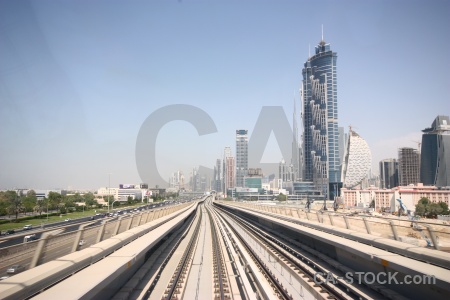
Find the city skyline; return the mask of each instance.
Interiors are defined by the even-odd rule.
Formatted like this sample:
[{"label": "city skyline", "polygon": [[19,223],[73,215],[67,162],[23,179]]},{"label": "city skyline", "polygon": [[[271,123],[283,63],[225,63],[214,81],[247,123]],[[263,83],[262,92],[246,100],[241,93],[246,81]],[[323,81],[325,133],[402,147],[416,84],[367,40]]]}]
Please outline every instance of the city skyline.
[{"label": "city skyline", "polygon": [[[332,1],[298,2],[201,3],[192,1],[122,3],[106,1],[52,3],[37,1],[2,1],[0,5],[0,134],[0,189],[25,188],[49,189],[60,188],[94,189],[107,185],[110,176],[111,186],[128,182],[137,183],[142,181],[137,171],[135,157],[136,137],[145,119],[160,108],[173,104],[188,104],[204,110],[215,121],[217,133],[199,136],[194,127],[183,121],[170,122],[160,130],[155,148],[159,173],[167,180],[174,171],[181,170],[186,174],[195,167],[204,166],[212,169],[217,158],[222,157],[224,146],[235,148],[235,129],[248,129],[250,140],[262,106],[282,106],[291,126],[294,98],[298,112],[303,110],[299,94],[303,64],[321,38],[322,25],[325,40],[338,55],[338,78],[339,126],[347,129],[351,125],[367,142],[372,152],[372,171],[378,174],[378,164],[382,159],[397,158],[398,149],[404,147],[417,148],[422,132],[439,115],[449,115],[448,102],[450,76],[446,70],[450,65],[450,58],[444,53],[450,44],[449,2],[404,1],[381,1],[374,3],[347,1],[346,5]],[[272,135],[262,159],[278,164],[283,158]]]}]

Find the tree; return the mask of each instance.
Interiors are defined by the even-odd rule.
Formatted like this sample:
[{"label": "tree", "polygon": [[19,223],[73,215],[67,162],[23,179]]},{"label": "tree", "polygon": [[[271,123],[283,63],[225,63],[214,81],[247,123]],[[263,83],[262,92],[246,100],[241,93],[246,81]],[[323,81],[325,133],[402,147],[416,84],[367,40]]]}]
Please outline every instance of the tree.
[{"label": "tree", "polygon": [[418,203],[416,206],[415,211],[415,215],[421,216],[425,216],[426,211],[426,207],[422,203]]},{"label": "tree", "polygon": [[441,214],[443,210],[443,208],[437,203],[430,203],[427,207],[427,216],[431,218],[437,218],[437,215]]},{"label": "tree", "polygon": [[448,206],[446,203],[442,202],[436,203],[432,202],[427,198],[424,197],[419,200],[417,205],[416,206],[415,214],[421,216],[423,216],[431,218],[435,218],[440,214],[449,214]]},{"label": "tree", "polygon": [[127,203],[130,205],[134,202],[133,199],[134,201],[133,197],[129,196],[127,198]]},{"label": "tree", "polygon": [[77,193],[78,194],[67,196],[63,196],[62,198],[62,202],[60,203],[63,203],[66,210],[76,210],[76,203],[78,202],[82,202],[83,198]]},{"label": "tree", "polygon": [[439,204],[442,209],[442,210],[441,214],[444,215],[449,215],[450,213],[449,208],[447,204],[448,203],[442,202],[437,203]]},{"label": "tree", "polygon": [[50,193],[49,191],[48,197],[49,205],[51,209],[58,209],[60,204],[62,200],[62,195],[56,192],[51,191]]},{"label": "tree", "polygon": [[428,198],[424,197],[423,197],[417,202],[424,205],[424,206],[428,206],[426,205],[430,204],[430,200]]},{"label": "tree", "polygon": [[24,207],[22,202],[22,198],[17,195],[16,191],[6,191],[5,195],[5,199],[7,203],[7,207],[6,209],[8,214],[14,214],[17,221],[18,217],[18,214],[24,211]]},{"label": "tree", "polygon": [[287,197],[287,196],[282,193],[281,193],[276,197],[277,201],[286,201]]},{"label": "tree", "polygon": [[89,208],[95,205],[96,205],[97,200],[96,202],[95,197],[92,193],[89,192],[89,193],[83,195],[84,201],[87,207],[89,207]]},{"label": "tree", "polygon": [[7,207],[6,193],[2,191],[0,191],[0,215],[6,215],[7,213],[6,207]]},{"label": "tree", "polygon": [[30,212],[34,211],[34,207],[36,206],[36,202],[37,202],[36,196],[33,197],[32,195],[28,195],[24,197],[23,196],[22,201],[23,205],[26,212]]},{"label": "tree", "polygon": [[36,205],[34,207],[34,211],[40,215],[42,214],[42,212],[46,210],[47,206],[47,199],[41,199],[43,200],[38,200],[36,201]]}]

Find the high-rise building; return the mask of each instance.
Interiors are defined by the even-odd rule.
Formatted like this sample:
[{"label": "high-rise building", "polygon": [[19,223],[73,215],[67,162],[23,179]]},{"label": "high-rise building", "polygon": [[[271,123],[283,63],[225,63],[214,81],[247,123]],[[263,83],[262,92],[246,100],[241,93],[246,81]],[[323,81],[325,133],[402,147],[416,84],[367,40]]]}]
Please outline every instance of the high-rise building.
[{"label": "high-rise building", "polygon": [[339,135],[338,118],[337,87],[336,66],[337,54],[331,50],[330,45],[325,42],[322,37],[321,41],[315,48],[315,54],[304,63],[304,67],[302,71],[303,123],[303,181],[312,181],[319,186],[329,199],[333,199],[341,184],[340,170],[341,162],[339,150]]},{"label": "high-rise building", "polygon": [[279,174],[278,178],[282,180],[283,183],[287,182],[291,182],[295,181],[295,177],[296,177],[295,173],[295,169],[293,165],[292,164],[290,165],[286,164],[285,160],[283,159],[282,159],[279,164]]},{"label": "high-rise building", "polygon": [[415,184],[419,183],[420,179],[420,154],[418,150],[413,148],[405,147],[399,149],[398,155],[399,177],[399,185],[403,186],[407,186],[411,184]]},{"label": "high-rise building", "polygon": [[235,159],[232,155],[231,148],[229,147],[225,147],[224,153],[223,168],[223,191],[226,195],[228,189],[236,187],[235,186]]},{"label": "high-rise building", "polygon": [[216,164],[214,168],[213,181],[213,189],[217,192],[222,192],[222,180],[221,165],[221,161],[222,160],[218,159],[216,160]]},{"label": "high-rise building", "polygon": [[301,168],[301,159],[299,143],[298,136],[297,113],[295,101],[295,99],[294,98],[294,102],[293,123],[293,134],[292,149],[292,153],[291,164],[293,168],[293,173],[294,177],[292,181],[300,180],[301,178],[300,172]]},{"label": "high-rise building", "polygon": [[361,184],[363,180],[367,178],[371,165],[372,158],[370,149],[366,141],[350,128],[349,133],[347,144],[345,148],[345,154],[343,163],[342,172],[343,186],[347,188],[353,188]]},{"label": "high-rise building", "polygon": [[169,179],[169,187],[174,188],[178,190],[180,189],[184,189],[185,179],[182,171],[177,171],[173,173]]},{"label": "high-rise building", "polygon": [[431,127],[423,130],[421,149],[420,181],[425,185],[432,185],[440,187],[450,186],[450,121],[449,116],[437,116],[433,122]]},{"label": "high-rise building", "polygon": [[236,130],[236,187],[244,187],[244,183],[243,178],[247,175],[248,169],[248,130]]},{"label": "high-rise building", "polygon": [[388,159],[385,159],[381,161],[380,161],[379,165],[380,171],[380,187],[383,189],[391,189],[395,187],[399,186],[398,173],[398,163],[396,159],[392,158]]}]

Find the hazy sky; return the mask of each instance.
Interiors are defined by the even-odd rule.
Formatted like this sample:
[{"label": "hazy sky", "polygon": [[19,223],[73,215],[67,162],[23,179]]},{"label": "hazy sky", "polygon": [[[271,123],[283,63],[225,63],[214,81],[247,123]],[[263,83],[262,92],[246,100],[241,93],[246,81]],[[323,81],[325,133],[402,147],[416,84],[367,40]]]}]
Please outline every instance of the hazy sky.
[{"label": "hazy sky", "polygon": [[[187,104],[200,108],[214,120],[218,132],[200,136],[192,125],[184,121],[174,121],[161,128],[156,143],[156,159],[159,172],[165,179],[175,170],[183,170],[187,179],[192,168],[200,165],[212,167],[217,158],[222,158],[224,146],[230,146],[235,154],[235,129],[248,129],[251,134],[263,106],[282,106],[291,124],[294,100],[298,111],[302,109],[299,94],[303,64],[320,40],[322,23],[325,40],[337,54],[339,126],[352,126],[368,143],[372,151],[374,172],[378,173],[377,163],[383,158],[396,158],[398,147],[416,147],[421,138],[421,130],[430,126],[436,115],[450,115],[450,1],[110,1],[45,1],[16,1],[0,0],[0,189],[17,188],[65,188],[94,189],[111,184],[140,182],[135,156],[136,140],[142,124],[153,112],[172,104]],[[264,157],[265,161],[278,162],[281,155],[272,136]]]}]

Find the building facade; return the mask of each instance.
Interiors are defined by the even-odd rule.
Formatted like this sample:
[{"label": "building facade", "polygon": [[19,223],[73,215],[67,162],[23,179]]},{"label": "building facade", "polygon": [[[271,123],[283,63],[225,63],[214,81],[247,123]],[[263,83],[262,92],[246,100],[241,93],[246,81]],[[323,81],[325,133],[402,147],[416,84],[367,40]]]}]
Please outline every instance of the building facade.
[{"label": "building facade", "polygon": [[216,164],[214,168],[213,181],[212,188],[217,192],[222,192],[222,186],[223,186],[222,182],[223,178],[222,180],[221,164],[222,164],[220,159],[216,159]]},{"label": "building facade", "polygon": [[315,183],[329,199],[334,199],[336,191],[336,186],[340,187],[341,183],[341,178],[339,144],[338,110],[337,95],[337,83],[336,68],[337,54],[331,50],[330,44],[325,43],[322,37],[321,41],[315,48],[315,54],[309,58],[305,63],[302,71],[303,125],[303,181],[310,181]]},{"label": "building facade", "polygon": [[423,130],[421,149],[420,181],[425,185],[434,185],[438,187],[446,187],[450,186],[450,118],[447,116],[437,116],[431,127]]},{"label": "building facade", "polygon": [[371,165],[372,160],[371,153],[370,149],[366,141],[350,128],[349,133],[343,164],[342,170],[342,174],[343,186],[347,188],[353,188],[362,183],[363,179],[367,178]]},{"label": "building facade", "polygon": [[244,177],[247,176],[248,168],[248,130],[236,130],[236,187],[244,187]]},{"label": "building facade", "polygon": [[399,185],[398,174],[398,163],[396,159],[392,158],[388,159],[385,159],[381,161],[380,161],[379,165],[380,179],[380,188],[384,189],[388,189],[393,188]]},{"label": "building facade", "polygon": [[173,173],[172,174],[169,179],[169,187],[174,189],[177,190],[181,190],[185,188],[185,180],[184,175],[182,171],[177,171]]},{"label": "building facade", "polygon": [[278,167],[279,174],[278,178],[282,180],[282,182],[288,182],[295,181],[296,175],[295,168],[292,164],[290,165],[286,164],[285,160],[283,159],[282,159],[279,164],[279,169]]},{"label": "building facade", "polygon": [[301,163],[302,159],[301,158],[301,151],[299,143],[298,131],[297,118],[297,112],[295,103],[295,99],[294,101],[293,123],[293,132],[292,151],[291,164],[293,168],[293,177],[292,181],[297,181],[301,180],[302,175],[301,174],[301,167],[302,169]]},{"label": "building facade", "polygon": [[224,179],[223,177],[224,184],[224,188],[223,192],[226,194],[228,190],[234,188],[235,186],[235,159],[231,154],[231,150],[228,146],[225,150],[224,165]]},{"label": "building facade", "polygon": [[399,168],[399,185],[406,186],[412,184],[414,185],[420,182],[420,152],[416,149],[407,147],[399,148],[398,154]]},{"label": "building facade", "polygon": [[361,208],[368,208],[373,200],[375,212],[395,212],[399,210],[399,205],[396,199],[402,199],[403,204],[404,203],[408,210],[415,211],[415,207],[421,198],[426,198],[435,203],[443,202],[450,206],[450,189],[443,189],[432,186],[425,186],[420,183],[416,185],[400,186],[389,189],[381,189],[373,187],[365,189],[351,189],[341,188],[341,197],[346,208],[358,207]]}]

